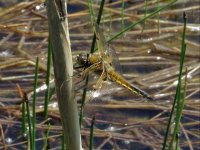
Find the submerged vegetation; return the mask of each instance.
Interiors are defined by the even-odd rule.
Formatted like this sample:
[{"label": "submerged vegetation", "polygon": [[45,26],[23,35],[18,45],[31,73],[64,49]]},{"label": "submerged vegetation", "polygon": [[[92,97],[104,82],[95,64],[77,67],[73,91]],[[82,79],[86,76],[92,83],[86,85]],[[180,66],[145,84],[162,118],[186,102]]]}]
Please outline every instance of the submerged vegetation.
[{"label": "submerged vegetation", "polygon": [[[200,48],[199,41],[200,28],[199,11],[200,7],[198,0],[172,1],[147,0],[139,1],[120,0],[105,3],[102,8],[98,2],[94,2],[91,8],[86,0],[68,1],[68,16],[69,30],[74,67],[74,74],[73,78],[79,110],[83,116],[80,120],[81,127],[82,143],[84,149],[162,149],[188,149],[192,150],[199,149],[199,126],[200,108],[199,90],[200,85],[199,78],[199,67]],[[1,2],[0,15],[0,109],[0,149],[25,149],[29,148],[34,149],[64,149],[65,145],[54,85],[54,76],[51,64],[51,47],[49,43],[47,15],[44,3],[39,0],[28,2],[21,2],[6,6],[9,2]],[[121,74],[132,84],[137,86],[150,94],[154,100],[150,101],[131,93],[127,89],[119,87],[115,84],[102,87],[104,94],[92,101],[88,101],[88,96],[99,76],[98,72],[89,76],[87,86],[80,75],[84,68],[76,67],[76,55],[82,53],[88,53],[95,48],[95,41],[91,47],[94,33],[91,23],[91,18],[99,15],[99,9],[103,11],[101,19],[96,22],[103,28],[107,42],[114,47],[122,68]],[[86,103],[81,103],[83,92],[85,96]],[[183,16],[184,11],[187,17],[187,26],[186,20]],[[49,88],[48,90],[41,90],[46,88],[45,82]]]}]

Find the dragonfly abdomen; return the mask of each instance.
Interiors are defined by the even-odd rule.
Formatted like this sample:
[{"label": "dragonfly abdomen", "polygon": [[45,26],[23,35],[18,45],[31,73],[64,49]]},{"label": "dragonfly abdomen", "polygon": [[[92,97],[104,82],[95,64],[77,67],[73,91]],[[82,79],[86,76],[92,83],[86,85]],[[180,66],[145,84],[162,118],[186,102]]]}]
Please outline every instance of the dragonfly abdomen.
[{"label": "dragonfly abdomen", "polygon": [[139,95],[146,98],[150,100],[153,100],[151,96],[137,87],[128,83],[125,79],[115,72],[111,70],[112,71],[108,71],[110,72],[108,73],[112,81],[113,81],[117,83],[122,86],[123,86],[135,94]]},{"label": "dragonfly abdomen", "polygon": [[147,98],[149,100],[153,100],[153,99],[150,95],[143,91],[138,88],[138,87],[131,85],[131,87],[132,91],[136,91],[142,96],[145,98]]}]

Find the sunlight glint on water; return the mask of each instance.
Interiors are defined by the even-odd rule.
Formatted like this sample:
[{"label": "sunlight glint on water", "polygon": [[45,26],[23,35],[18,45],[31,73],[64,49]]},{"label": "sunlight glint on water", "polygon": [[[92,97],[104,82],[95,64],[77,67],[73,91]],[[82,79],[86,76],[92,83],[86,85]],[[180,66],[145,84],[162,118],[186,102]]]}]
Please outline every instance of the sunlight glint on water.
[{"label": "sunlight glint on water", "polygon": [[101,94],[97,91],[96,91],[91,95],[95,98],[97,97]]},{"label": "sunlight glint on water", "polygon": [[6,142],[7,144],[11,144],[13,142],[12,138],[8,137],[7,139],[6,137]]}]

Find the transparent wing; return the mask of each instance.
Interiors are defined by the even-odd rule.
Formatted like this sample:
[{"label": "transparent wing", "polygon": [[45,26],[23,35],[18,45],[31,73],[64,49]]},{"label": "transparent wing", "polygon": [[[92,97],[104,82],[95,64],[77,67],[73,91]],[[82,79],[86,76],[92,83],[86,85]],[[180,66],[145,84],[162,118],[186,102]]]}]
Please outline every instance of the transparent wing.
[{"label": "transparent wing", "polygon": [[103,34],[102,28],[101,30],[100,27],[96,24],[94,24],[94,31],[96,35],[97,45],[100,56],[101,58],[102,56],[102,60],[105,56],[106,58],[105,51],[107,49],[106,40]]},{"label": "transparent wing", "polygon": [[107,80],[106,81],[102,81],[101,84],[101,86],[100,87],[96,89],[92,89],[87,92],[88,100],[89,103],[97,103],[108,102],[112,99],[107,97],[109,96],[110,97],[113,93],[118,91],[122,89],[122,87],[121,87],[114,82]]},{"label": "transparent wing", "polygon": [[95,31],[95,32],[97,39],[97,44],[100,55],[102,57],[103,61],[105,61],[109,63],[115,70],[116,71],[120,73],[122,72],[121,65],[120,65],[118,57],[114,48],[110,45],[106,43],[106,39],[104,35],[103,34],[103,30],[96,24],[94,25]]},{"label": "transparent wing", "polygon": [[111,55],[112,59],[111,60],[111,65],[114,69],[115,71],[121,74],[122,74],[122,68],[120,64],[118,56],[115,49],[113,49],[115,48],[110,45],[108,45],[108,50],[107,48],[108,53],[107,51],[108,55]]}]

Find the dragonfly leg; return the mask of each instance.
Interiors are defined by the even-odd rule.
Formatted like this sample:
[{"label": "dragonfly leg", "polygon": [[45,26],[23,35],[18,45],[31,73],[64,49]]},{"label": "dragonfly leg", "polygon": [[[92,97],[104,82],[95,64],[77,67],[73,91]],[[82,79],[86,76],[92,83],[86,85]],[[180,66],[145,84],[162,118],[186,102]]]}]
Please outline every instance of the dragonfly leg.
[{"label": "dragonfly leg", "polygon": [[106,78],[106,72],[104,68],[100,76],[100,77],[95,85],[95,89],[97,90],[97,89],[101,88],[103,82]]},{"label": "dragonfly leg", "polygon": [[84,70],[81,74],[82,78],[85,79],[90,73],[95,71],[98,70],[98,69],[101,64],[101,62],[99,62],[92,64],[92,65]]}]

